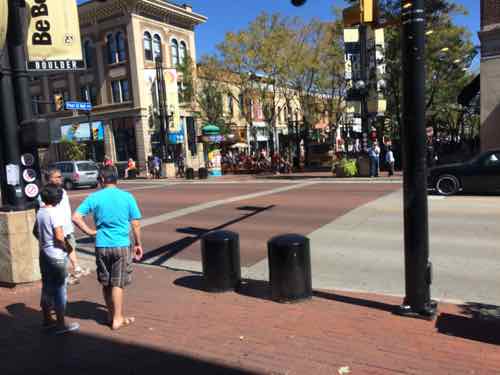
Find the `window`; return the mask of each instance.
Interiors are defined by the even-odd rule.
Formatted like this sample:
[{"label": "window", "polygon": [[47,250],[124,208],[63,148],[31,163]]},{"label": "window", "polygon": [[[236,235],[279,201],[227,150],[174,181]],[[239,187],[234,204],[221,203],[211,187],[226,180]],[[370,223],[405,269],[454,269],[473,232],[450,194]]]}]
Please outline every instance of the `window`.
[{"label": "window", "polygon": [[125,40],[123,32],[119,32],[116,34],[116,38],[117,52],[118,62],[122,62],[126,60],[127,57],[126,50]]},{"label": "window", "polygon": [[145,59],[148,60],[153,60],[153,56],[152,41],[151,35],[149,32],[145,32],[144,35],[144,49]]},{"label": "window", "polygon": [[175,68],[179,63],[179,48],[178,42],[176,39],[172,39],[171,44],[171,52],[172,64]]},{"label": "window", "polygon": [[161,41],[161,37],[157,34],[155,34],[153,40],[153,59],[156,61],[158,58],[161,62],[162,60]]},{"label": "window", "polygon": [[179,60],[181,64],[185,63],[187,52],[186,43],[182,41],[180,42],[179,55]]},{"label": "window", "polygon": [[117,51],[116,40],[113,36],[113,34],[108,34],[107,37],[107,41],[106,39],[107,46],[108,64],[113,64],[117,62],[116,59]]},{"label": "window", "polygon": [[95,86],[91,85],[86,85],[81,87],[80,98],[82,101],[89,102],[93,105],[97,105],[97,89]]},{"label": "window", "polygon": [[111,82],[111,86],[112,92],[113,103],[119,103],[128,101],[132,100],[130,98],[129,81],[125,79],[122,80],[116,80]]},{"label": "window", "polygon": [[41,102],[42,98],[40,95],[37,95],[32,97],[32,111],[35,116],[40,114],[41,112],[41,105],[40,100]]},{"label": "window", "polygon": [[84,55],[85,61],[87,68],[92,68],[93,64],[93,48],[91,44],[92,43],[90,40],[86,40],[84,43]]}]

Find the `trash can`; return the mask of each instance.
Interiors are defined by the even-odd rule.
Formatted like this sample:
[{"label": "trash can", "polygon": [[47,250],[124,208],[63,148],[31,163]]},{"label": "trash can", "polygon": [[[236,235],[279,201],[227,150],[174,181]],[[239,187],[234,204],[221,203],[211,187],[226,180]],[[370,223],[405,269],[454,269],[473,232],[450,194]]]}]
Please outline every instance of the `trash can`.
[{"label": "trash can", "polygon": [[208,291],[213,292],[221,292],[233,290],[238,287],[241,281],[241,274],[239,244],[239,235],[231,231],[215,231],[203,236],[201,249],[202,255],[202,264],[205,286]]},{"label": "trash can", "polygon": [[311,262],[310,257],[310,246],[309,239],[304,236],[296,234],[286,234],[275,237],[268,241],[268,256],[269,272],[271,291],[271,298],[278,302],[298,302],[312,297]]},{"label": "trash can", "polygon": [[198,169],[198,175],[199,179],[207,179],[208,175],[208,172],[206,168],[202,167]]},{"label": "trash can", "polygon": [[186,169],[186,173],[185,175],[186,179],[190,180],[194,179],[194,172],[193,168],[188,168]]}]

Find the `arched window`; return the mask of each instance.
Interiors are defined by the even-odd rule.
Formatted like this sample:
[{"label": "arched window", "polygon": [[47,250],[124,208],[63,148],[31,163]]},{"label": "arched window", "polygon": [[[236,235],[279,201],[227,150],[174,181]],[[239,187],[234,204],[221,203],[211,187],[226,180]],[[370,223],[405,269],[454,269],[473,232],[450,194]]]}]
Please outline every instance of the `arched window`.
[{"label": "arched window", "polygon": [[125,61],[127,57],[126,50],[125,40],[123,32],[118,32],[116,35],[116,41],[117,49],[118,61],[121,62]]},{"label": "arched window", "polygon": [[144,35],[144,47],[145,59],[148,60],[153,60],[153,56],[152,41],[151,35],[149,32],[145,32]]},{"label": "arched window", "polygon": [[171,51],[172,63],[173,67],[176,67],[179,63],[179,45],[177,40],[176,39],[172,39],[171,42]]},{"label": "arched window", "polygon": [[185,61],[187,53],[187,50],[186,43],[183,41],[180,42],[179,55],[179,59],[181,64],[183,64]]},{"label": "arched window", "polygon": [[92,42],[89,40],[85,40],[84,45],[84,55],[85,61],[87,68],[92,68],[93,64],[93,59],[94,59],[93,55],[93,51]]},{"label": "arched window", "polygon": [[117,48],[116,47],[116,40],[113,36],[111,33],[107,35],[106,40],[107,46],[108,64],[112,64],[116,63]]},{"label": "arched window", "polygon": [[153,38],[153,59],[156,61],[158,58],[161,62],[162,60],[161,41],[161,37],[157,34],[155,34]]}]

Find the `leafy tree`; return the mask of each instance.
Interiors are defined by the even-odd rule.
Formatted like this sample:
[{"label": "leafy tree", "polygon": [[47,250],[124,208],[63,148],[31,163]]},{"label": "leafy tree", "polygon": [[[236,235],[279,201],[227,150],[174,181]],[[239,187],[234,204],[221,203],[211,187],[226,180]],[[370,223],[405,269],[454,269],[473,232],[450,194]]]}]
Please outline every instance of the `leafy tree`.
[{"label": "leafy tree", "polygon": [[224,97],[227,91],[224,81],[224,72],[219,61],[214,57],[206,56],[202,58],[198,71],[198,81],[195,98],[203,120],[208,123],[214,124],[220,127],[223,134],[229,133],[224,116]]},{"label": "leafy tree", "polygon": [[195,91],[194,78],[195,65],[189,53],[185,58],[183,62],[179,64],[177,68],[182,77],[182,88],[180,93],[179,91],[179,98],[181,103],[190,103],[194,98]]},{"label": "leafy tree", "polygon": [[79,143],[74,140],[70,140],[63,138],[60,143],[62,152],[62,156],[63,160],[84,160],[86,155],[86,145],[82,143]]},{"label": "leafy tree", "polygon": [[[426,116],[428,124],[436,127],[438,123],[445,126],[440,126],[448,133],[454,133],[454,124],[449,112],[459,110],[456,105],[458,93],[470,79],[466,70],[475,56],[476,52],[471,40],[471,35],[465,28],[456,26],[453,22],[452,15],[457,14],[466,14],[465,10],[451,0],[427,0],[425,4],[427,27],[425,59],[426,77]],[[389,128],[385,130],[395,138],[399,138],[399,131],[401,127],[402,86],[401,79],[402,75],[401,62],[401,31],[399,27],[386,28],[386,96],[388,100],[388,106],[387,115],[390,119]],[[380,4],[387,20],[394,20],[400,18],[400,0],[383,0]]]}]

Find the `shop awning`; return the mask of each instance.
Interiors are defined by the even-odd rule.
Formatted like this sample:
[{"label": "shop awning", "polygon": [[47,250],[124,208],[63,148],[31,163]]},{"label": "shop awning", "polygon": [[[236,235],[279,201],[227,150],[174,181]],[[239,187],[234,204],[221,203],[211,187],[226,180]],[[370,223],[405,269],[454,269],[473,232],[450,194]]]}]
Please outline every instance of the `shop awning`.
[{"label": "shop awning", "polygon": [[220,128],[217,126],[213,124],[208,124],[204,126],[203,126],[201,130],[204,135],[216,135],[220,134]]}]

